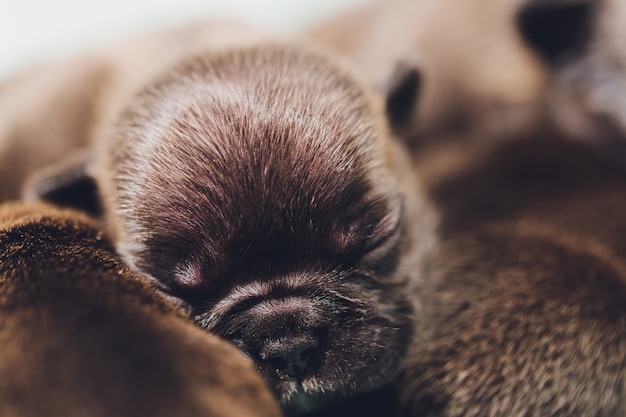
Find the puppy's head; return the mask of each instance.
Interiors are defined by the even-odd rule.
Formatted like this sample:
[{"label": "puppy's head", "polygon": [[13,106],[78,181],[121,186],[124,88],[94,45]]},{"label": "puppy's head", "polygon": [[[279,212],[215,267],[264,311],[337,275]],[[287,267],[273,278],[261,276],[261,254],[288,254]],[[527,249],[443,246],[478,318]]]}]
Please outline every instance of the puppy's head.
[{"label": "puppy's head", "polygon": [[105,141],[100,177],[106,214],[119,251],[136,270],[159,281],[167,291],[187,302],[198,325],[231,340],[255,360],[284,405],[301,410],[335,397],[372,389],[388,382],[398,372],[411,336],[411,309],[401,255],[406,241],[402,196],[388,168],[390,155],[385,129],[381,126],[376,104],[350,75],[324,57],[292,47],[265,46],[216,54],[207,54],[190,59],[142,92],[121,118],[110,141]]}]

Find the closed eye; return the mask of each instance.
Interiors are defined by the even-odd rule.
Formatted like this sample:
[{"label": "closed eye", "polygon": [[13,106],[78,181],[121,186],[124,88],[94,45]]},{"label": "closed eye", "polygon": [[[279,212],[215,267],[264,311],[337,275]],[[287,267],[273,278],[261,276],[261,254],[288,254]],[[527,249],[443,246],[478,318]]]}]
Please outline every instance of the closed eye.
[{"label": "closed eye", "polygon": [[394,262],[399,252],[403,234],[403,229],[399,223],[392,233],[384,237],[373,246],[362,258],[362,264],[370,269],[388,269],[392,266],[387,264]]},{"label": "closed eye", "polygon": [[402,220],[403,208],[403,201],[399,197],[399,201],[382,222],[376,233],[376,238],[373,239],[361,261],[364,266],[370,269],[379,270],[384,270],[391,269],[395,266],[400,250],[404,229]]}]

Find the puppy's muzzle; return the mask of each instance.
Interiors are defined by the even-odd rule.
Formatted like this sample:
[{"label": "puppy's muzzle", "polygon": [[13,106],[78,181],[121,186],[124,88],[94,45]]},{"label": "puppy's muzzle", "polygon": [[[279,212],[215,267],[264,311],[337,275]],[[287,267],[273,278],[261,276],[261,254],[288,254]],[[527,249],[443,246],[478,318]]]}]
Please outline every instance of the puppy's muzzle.
[{"label": "puppy's muzzle", "polygon": [[257,356],[277,371],[275,372],[280,376],[299,381],[314,373],[318,366],[318,355],[319,339],[311,333],[282,338],[277,340],[268,339]]},{"label": "puppy's muzzle", "polygon": [[313,301],[304,297],[286,297],[284,298],[264,300],[250,308],[245,314],[246,319],[240,328],[241,340],[247,353],[264,363],[267,370],[275,373],[277,378],[281,380],[290,379],[300,382],[308,376],[315,374],[319,366],[319,360],[322,347],[322,341],[325,330],[323,316]]}]

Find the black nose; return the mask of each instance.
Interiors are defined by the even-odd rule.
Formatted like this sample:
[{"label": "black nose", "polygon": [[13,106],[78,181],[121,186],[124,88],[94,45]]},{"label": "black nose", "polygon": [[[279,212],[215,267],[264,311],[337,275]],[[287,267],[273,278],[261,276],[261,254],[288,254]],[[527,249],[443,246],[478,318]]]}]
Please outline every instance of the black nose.
[{"label": "black nose", "polygon": [[288,377],[292,379],[301,380],[305,377],[314,373],[317,367],[317,350],[319,345],[319,341],[315,336],[306,334],[281,338],[276,340],[267,340],[264,345],[259,354],[260,358],[277,370],[280,375]]}]

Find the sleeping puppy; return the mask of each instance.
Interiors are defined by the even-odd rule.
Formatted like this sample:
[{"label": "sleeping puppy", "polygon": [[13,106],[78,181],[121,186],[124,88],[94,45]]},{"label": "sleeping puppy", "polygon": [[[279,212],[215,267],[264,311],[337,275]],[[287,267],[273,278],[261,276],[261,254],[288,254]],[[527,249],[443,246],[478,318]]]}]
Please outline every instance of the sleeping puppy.
[{"label": "sleeping puppy", "polygon": [[478,141],[472,146],[441,142],[419,150],[415,156],[416,166],[440,215],[439,248],[434,266],[432,291],[424,294],[423,328],[414,344],[402,375],[394,384],[398,416],[516,416],[589,416],[614,417],[626,415],[626,219],[626,173],[621,166],[607,163],[606,159],[558,132],[545,130],[530,136],[491,141]]},{"label": "sleeping puppy", "polygon": [[278,406],[250,361],[229,344],[195,327],[173,306],[119,261],[94,221],[81,214],[44,205],[8,204],[0,206],[0,342],[0,414],[7,417],[66,416],[94,417],[179,416],[215,417],[254,416],[276,417],[280,415]]},{"label": "sleeping puppy", "polygon": [[139,94],[119,105],[124,111],[96,139],[91,165],[81,171],[92,175],[99,190],[107,233],[113,239],[117,251],[134,271],[157,282],[165,292],[183,301],[198,326],[231,340],[254,359],[287,411],[295,413],[318,407],[330,401],[385,385],[399,372],[414,331],[413,319],[420,309],[409,294],[424,284],[435,218],[420,195],[405,148],[389,139],[382,115],[382,104],[356,81],[352,73],[322,53],[294,45],[266,44],[221,52],[211,51],[187,57],[146,85]]},{"label": "sleeping puppy", "polygon": [[398,133],[417,141],[432,137],[471,131],[486,133],[516,131],[540,116],[547,71],[542,62],[524,42],[513,22],[519,9],[528,0],[377,0],[322,24],[308,32],[305,36],[336,50],[350,59],[363,73],[369,82],[388,95],[387,109]]},{"label": "sleeping puppy", "polygon": [[203,328],[232,340],[255,360],[288,411],[302,412],[338,397],[374,389],[390,381],[400,369],[412,336],[414,308],[409,292],[423,281],[425,256],[432,241],[432,219],[410,174],[404,175],[409,168],[405,150],[390,141],[380,116],[378,103],[349,74],[327,57],[298,46],[263,45],[220,53],[207,53],[187,59],[151,84],[131,101],[96,151],[95,175],[103,199],[107,226],[118,251],[132,268],[160,283],[167,292],[187,302],[194,320]]}]

